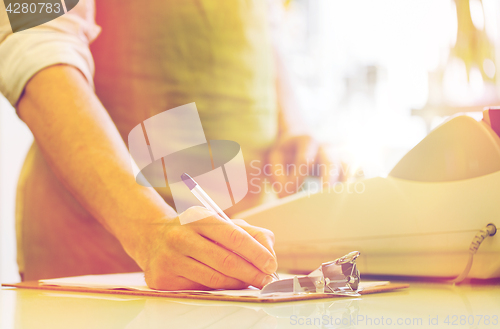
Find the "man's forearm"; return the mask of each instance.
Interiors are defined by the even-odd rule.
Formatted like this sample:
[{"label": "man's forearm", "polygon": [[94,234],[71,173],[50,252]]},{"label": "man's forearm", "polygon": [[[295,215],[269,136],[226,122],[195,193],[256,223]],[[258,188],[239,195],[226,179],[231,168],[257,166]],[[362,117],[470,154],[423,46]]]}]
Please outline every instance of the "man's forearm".
[{"label": "man's forearm", "polygon": [[240,289],[249,285],[262,287],[273,279],[268,275],[276,270],[277,265],[273,250],[274,239],[272,232],[243,223],[227,222],[202,207],[191,207],[183,214],[198,220],[181,226],[174,210],[168,206],[154,189],[141,186],[136,183],[132,173],[128,152],[113,122],[79,71],[69,66],[54,66],[39,72],[28,84],[18,106],[19,115],[31,129],[47,161],[60,180],[88,211],[119,239],[124,248],[144,271],[147,284],[153,288],[167,290],[222,288]]},{"label": "man's forearm", "polygon": [[129,253],[135,244],[140,244],[141,234],[129,234],[154,221],[176,217],[175,211],[167,205],[154,189],[141,186],[136,183],[131,168],[127,149],[113,122],[81,73],[75,68],[64,65],[48,67],[36,74],[26,86],[25,92],[18,105],[19,115],[32,131],[36,140],[43,152],[45,158],[55,173],[67,188],[90,213],[120,240]]}]

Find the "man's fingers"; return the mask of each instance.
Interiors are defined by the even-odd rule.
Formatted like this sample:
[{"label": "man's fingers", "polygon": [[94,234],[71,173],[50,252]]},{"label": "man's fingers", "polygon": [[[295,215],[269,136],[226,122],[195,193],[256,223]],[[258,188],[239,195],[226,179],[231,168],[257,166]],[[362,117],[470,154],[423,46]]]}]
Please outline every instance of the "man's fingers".
[{"label": "man's fingers", "polygon": [[[317,172],[316,172],[322,179],[325,184],[330,182],[331,178],[332,178],[330,174],[330,168],[332,165],[332,163],[328,155],[323,147],[320,147],[317,154],[316,163],[319,169],[319,173]],[[338,171],[342,172],[342,168]],[[339,180],[338,177],[337,180]]]},{"label": "man's fingers", "polygon": [[147,284],[149,288],[159,290],[165,290],[169,291],[174,290],[209,290],[210,288],[194,281],[188,279],[184,277],[171,274],[170,275],[167,271],[163,271],[145,271],[145,279]]},{"label": "man's fingers", "polygon": [[318,152],[319,145],[311,137],[307,136],[298,136],[296,142],[297,146],[296,160],[295,158],[296,163],[307,163],[309,159],[309,161],[314,161]]},{"label": "man's fingers", "polygon": [[264,273],[270,274],[274,273],[277,267],[277,263],[271,252],[243,229],[231,222],[227,222],[220,218],[213,216],[197,222],[192,225],[195,230],[201,235],[220,244],[226,248],[240,255]]},{"label": "man's fingers", "polygon": [[[288,151],[292,157],[288,162],[294,165],[296,169],[292,177],[296,178],[294,181],[298,184],[297,189],[302,183],[306,177],[313,174],[312,167],[316,158],[319,146],[317,142],[309,136],[295,136],[289,143]],[[305,173],[303,168],[306,169]]]},{"label": "man's fingers", "polygon": [[232,277],[225,275],[214,269],[198,261],[189,257],[186,257],[185,267],[186,271],[184,272],[183,276],[190,280],[195,281],[209,288],[216,289],[241,289],[246,288],[248,284]]},{"label": "man's fingers", "polygon": [[[276,191],[278,193],[279,197],[283,197],[296,191],[296,185],[294,181],[294,177],[289,177],[288,168],[286,165],[287,160],[284,153],[286,150],[279,148],[272,151],[269,156],[269,160],[271,167],[271,180],[279,184]],[[264,172],[265,175],[269,174],[269,172]]]},{"label": "man's fingers", "polygon": [[273,255],[276,259],[276,255],[274,249],[275,238],[273,233],[269,230],[262,228],[253,226],[249,224],[245,221],[240,219],[234,219],[231,221],[241,227],[249,234],[261,244],[269,250]]},{"label": "man's fingers", "polygon": [[278,172],[278,170],[279,166],[283,166],[285,163],[285,158],[284,151],[280,149],[277,149],[272,151],[269,156],[270,168],[271,168],[270,172],[265,172],[263,173],[267,176],[269,173],[272,177],[272,179],[282,185],[286,183],[287,181],[287,175],[286,171],[284,172]]},{"label": "man's fingers", "polygon": [[159,260],[152,269],[145,271],[145,277],[147,285],[153,289],[166,290],[184,290],[188,289],[197,290],[220,289],[242,289],[249,285],[240,280],[227,276],[202,263],[190,257],[179,254],[175,257],[175,267],[172,269],[172,261]]},{"label": "man's fingers", "polygon": [[[196,238],[190,246],[186,246],[185,250],[190,257],[228,277],[233,278],[254,286],[261,288],[267,283],[272,281],[270,276],[262,272],[243,258],[235,253],[226,249],[223,247],[212,242],[201,236],[196,236]],[[217,277],[215,279],[222,279],[221,277]]]}]

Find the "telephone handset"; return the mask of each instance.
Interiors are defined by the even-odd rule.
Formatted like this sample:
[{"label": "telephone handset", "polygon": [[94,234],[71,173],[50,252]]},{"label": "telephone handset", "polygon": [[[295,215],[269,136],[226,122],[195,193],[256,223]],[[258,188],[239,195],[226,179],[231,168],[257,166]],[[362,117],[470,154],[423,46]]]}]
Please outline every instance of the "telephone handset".
[{"label": "telephone handset", "polygon": [[[455,116],[439,126],[403,157],[386,178],[379,177],[363,180],[364,190],[348,186],[312,194],[293,195],[252,209],[238,215],[251,224],[272,230],[276,238],[275,248],[281,270],[310,271],[319,263],[352,250],[359,250],[363,256],[359,258],[358,267],[362,274],[399,275],[453,278],[464,272],[464,267],[470,259],[469,249],[472,239],[490,223],[500,228],[500,109],[490,108],[484,112],[484,119],[479,122],[468,116]],[[498,234],[485,240],[474,256],[474,262],[467,277],[480,278],[500,277],[500,239]]]}]

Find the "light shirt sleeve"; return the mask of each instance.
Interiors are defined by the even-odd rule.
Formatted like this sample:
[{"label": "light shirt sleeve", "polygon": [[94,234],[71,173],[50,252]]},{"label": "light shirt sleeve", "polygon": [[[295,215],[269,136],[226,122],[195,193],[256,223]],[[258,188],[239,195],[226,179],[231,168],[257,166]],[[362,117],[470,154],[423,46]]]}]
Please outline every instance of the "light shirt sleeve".
[{"label": "light shirt sleeve", "polygon": [[95,5],[94,0],[80,0],[78,4],[67,13],[53,20],[41,25],[21,32],[13,33],[10,24],[4,3],[0,0],[0,91],[9,101],[15,107],[28,81],[39,71],[47,67],[58,64],[66,64],[74,66],[81,71],[93,89],[94,62],[88,45],[99,35],[100,27],[95,24]]}]

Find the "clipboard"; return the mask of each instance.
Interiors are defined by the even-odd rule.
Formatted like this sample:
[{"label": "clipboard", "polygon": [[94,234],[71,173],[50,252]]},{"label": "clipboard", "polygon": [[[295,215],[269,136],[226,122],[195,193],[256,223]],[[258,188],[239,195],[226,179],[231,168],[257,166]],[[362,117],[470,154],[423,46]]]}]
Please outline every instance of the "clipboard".
[{"label": "clipboard", "polygon": [[[186,299],[226,301],[237,302],[271,303],[284,302],[300,301],[318,299],[345,298],[345,296],[328,294],[308,294],[286,295],[272,296],[274,295],[248,296],[228,296],[212,294],[201,294],[188,291],[184,292],[152,291],[142,291],[134,290],[97,288],[65,286],[42,285],[37,281],[27,281],[13,284],[2,284],[3,287],[12,287],[24,289],[34,289],[54,291],[59,291],[88,293],[111,294],[122,295],[156,297]],[[385,292],[408,288],[410,284],[396,283],[385,283],[385,284],[366,287],[359,294],[364,295]]]},{"label": "clipboard", "polygon": [[162,291],[149,288],[145,280],[143,272],[110,274],[92,275],[22,282],[15,284],[4,284],[3,286],[20,288],[76,292],[93,293],[99,293],[172,298],[187,298],[191,299],[264,303],[283,302],[346,297],[358,297],[362,295],[395,290],[409,287],[409,284],[392,284],[388,281],[360,283],[360,276],[356,264],[356,260],[360,254],[357,250],[344,256],[323,264],[308,275],[300,278],[296,277],[286,279],[282,279],[269,283],[260,290],[253,287],[240,290],[213,290],[209,291],[193,290]]}]

